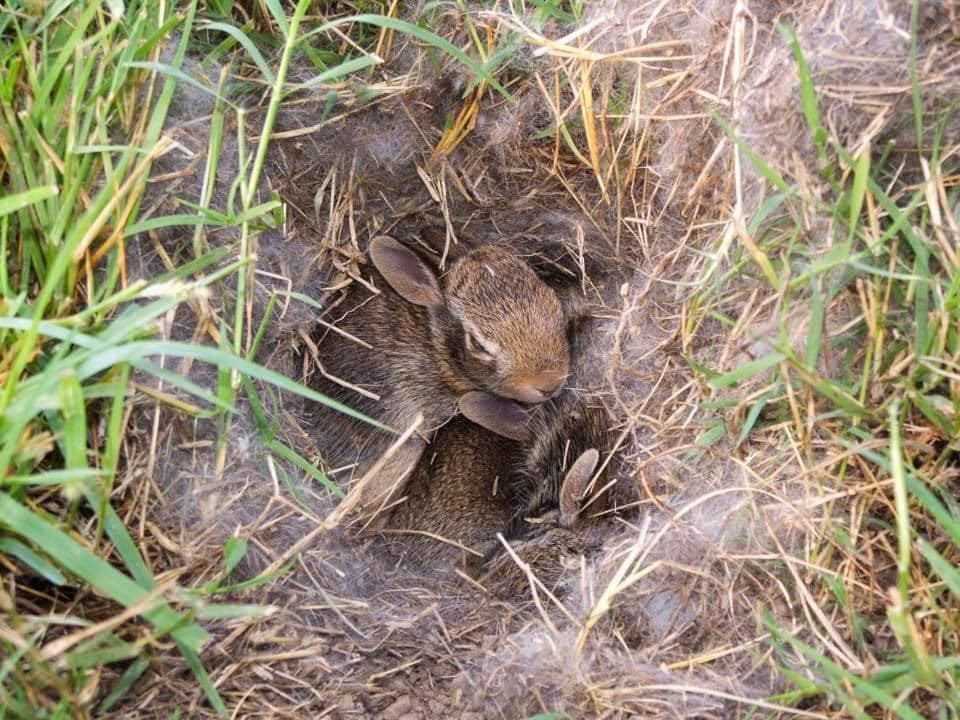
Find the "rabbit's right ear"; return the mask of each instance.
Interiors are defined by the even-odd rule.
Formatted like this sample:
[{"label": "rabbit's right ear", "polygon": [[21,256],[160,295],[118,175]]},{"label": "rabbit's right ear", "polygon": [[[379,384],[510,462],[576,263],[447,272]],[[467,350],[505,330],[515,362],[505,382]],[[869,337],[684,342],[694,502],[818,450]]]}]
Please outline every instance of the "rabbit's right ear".
[{"label": "rabbit's right ear", "polygon": [[436,278],[433,272],[417,253],[392,238],[385,236],[377,236],[371,240],[369,250],[370,258],[377,269],[394,290],[408,302],[425,307],[437,307],[443,303],[441,292]]},{"label": "rabbit's right ear", "polygon": [[560,526],[569,529],[574,527],[580,510],[580,503],[599,461],[599,454],[596,449],[592,448],[583,452],[574,462],[566,474],[561,487],[559,500],[560,510]]},{"label": "rabbit's right ear", "polygon": [[462,415],[476,424],[494,433],[510,439],[522,442],[529,438],[529,432],[527,426],[527,416],[522,407],[515,402],[481,391],[470,391],[461,396],[459,400],[459,405]]}]

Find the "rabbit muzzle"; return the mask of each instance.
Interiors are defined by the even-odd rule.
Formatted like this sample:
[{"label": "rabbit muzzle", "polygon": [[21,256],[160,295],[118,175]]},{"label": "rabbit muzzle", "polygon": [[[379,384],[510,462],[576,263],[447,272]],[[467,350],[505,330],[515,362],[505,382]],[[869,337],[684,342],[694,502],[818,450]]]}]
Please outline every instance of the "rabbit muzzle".
[{"label": "rabbit muzzle", "polygon": [[561,389],[567,373],[555,370],[548,370],[538,373],[524,376],[517,378],[512,378],[503,383],[498,394],[505,397],[529,404],[537,404],[545,401],[557,393]]}]

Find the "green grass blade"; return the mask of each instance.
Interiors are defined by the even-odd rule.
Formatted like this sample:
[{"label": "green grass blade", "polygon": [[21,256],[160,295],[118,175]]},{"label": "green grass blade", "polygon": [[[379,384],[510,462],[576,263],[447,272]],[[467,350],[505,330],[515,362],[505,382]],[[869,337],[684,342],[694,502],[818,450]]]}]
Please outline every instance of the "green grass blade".
[{"label": "green grass blade", "polygon": [[740,432],[734,444],[732,452],[739,448],[749,435],[770,398],[771,398],[778,389],[776,386],[762,395],[752,406],[745,419]]},{"label": "green grass blade", "polygon": [[[125,576],[105,561],[82,546],[68,535],[26,508],[5,493],[0,493],[0,517],[4,526],[11,531],[32,542],[60,565],[117,602],[127,607],[137,604],[144,596],[147,591]],[[144,617],[159,628],[173,628],[171,633],[178,642],[190,649],[197,649],[208,640],[209,636],[199,625],[188,623],[166,604],[160,603],[143,611]]]},{"label": "green grass blade", "polygon": [[30,475],[10,475],[0,479],[0,485],[21,486],[44,486],[63,485],[74,482],[86,482],[96,478],[102,473],[96,469],[84,467],[73,469],[59,469],[49,470]]},{"label": "green grass blade", "polygon": [[918,63],[918,33],[920,0],[913,0],[910,15],[910,46],[908,64],[911,86],[911,92],[913,107],[913,115],[915,136],[918,152],[923,148],[923,108]]},{"label": "green grass blade", "polygon": [[216,90],[200,82],[176,67],[162,63],[147,61],[131,61],[125,64],[125,68],[146,70],[166,76],[170,79],[176,81],[189,85],[213,97],[219,101],[225,102],[232,107],[237,107],[228,100],[219,96]]},{"label": "green grass blade", "polygon": [[305,34],[302,40],[306,40],[316,34],[324,33],[333,28],[341,25],[353,23],[364,23],[386,28],[405,33],[427,44],[444,52],[466,66],[475,76],[484,81],[508,101],[513,102],[513,97],[492,75],[486,67],[473,59],[459,48],[440,36],[421,27],[399,19],[373,14],[361,14],[336,19],[323,24]]},{"label": "green grass blade", "polygon": [[274,437],[274,430],[268,423],[265,412],[255,387],[249,377],[243,377],[243,386],[249,401],[259,437],[269,451],[294,465],[326,488],[338,498],[346,497],[344,491],[314,464],[309,462],[299,454]]},{"label": "green grass blade", "polygon": [[46,200],[57,195],[59,191],[58,187],[54,185],[46,185],[10,195],[4,197],[0,197],[0,217],[13,213],[35,204]]},{"label": "green grass blade", "polygon": [[86,410],[84,397],[79,380],[73,372],[68,371],[60,376],[60,407],[64,422],[62,442],[66,467],[73,470],[87,468],[86,454],[87,450]]},{"label": "green grass blade", "polygon": [[225,705],[204,667],[195,649],[191,646],[177,639],[177,645],[198,682],[216,712],[222,717],[227,717],[228,713]]},{"label": "green grass blade", "polygon": [[832,401],[839,409],[856,417],[861,417],[869,413],[868,409],[847,390],[838,383],[834,381],[811,373],[798,363],[791,360],[791,367],[796,370],[803,380],[819,393]]},{"label": "green grass blade", "polygon": [[129,225],[123,235],[128,238],[144,232],[152,231],[169,227],[189,227],[205,225],[224,226],[233,224],[227,215],[217,219],[211,215],[203,216],[199,215],[178,214],[154,217],[144,221]]},{"label": "green grass blade", "polygon": [[778,352],[774,352],[748,362],[731,371],[709,379],[709,384],[715,388],[722,388],[734,386],[741,382],[777,365],[787,359],[785,354]]},{"label": "green grass blade", "polygon": [[275,571],[259,575],[251,579],[227,586],[222,586],[217,589],[218,593],[231,593],[242,592],[260,587],[273,582],[280,577],[288,573],[298,562],[298,558],[294,558]]},{"label": "green grass blade", "polygon": [[744,154],[759,173],[772,185],[786,196],[793,196],[797,193],[776,170],[752,150],[749,145],[740,138],[729,124],[718,115],[712,114],[713,119]]},{"label": "green grass blade", "polygon": [[47,581],[55,585],[64,585],[67,581],[63,574],[46,560],[27,546],[14,538],[1,537],[0,542],[0,552],[18,559]]},{"label": "green grass blade", "polygon": [[271,14],[278,25],[282,34],[285,39],[289,38],[290,34],[290,26],[281,2],[278,0],[265,0],[267,6]]},{"label": "green grass blade", "polygon": [[291,87],[287,94],[297,91],[308,89],[337,80],[351,73],[359,71],[380,64],[384,61],[376,55],[366,55],[342,63],[318,74],[309,80]]},{"label": "green grass blade", "polygon": [[804,358],[805,365],[811,372],[815,372],[822,345],[822,336],[825,311],[825,304],[822,296],[821,279],[817,275],[811,278],[810,299],[810,319]]},{"label": "green grass blade", "polygon": [[220,604],[205,604],[198,610],[197,617],[202,620],[226,620],[260,618],[267,617],[275,613],[275,608],[266,605],[246,604],[232,604],[222,603]]},{"label": "green grass blade", "polygon": [[224,573],[227,577],[244,558],[249,548],[249,543],[245,540],[239,537],[232,535],[227,541],[225,545],[224,554],[225,568]]},{"label": "green grass blade", "polygon": [[928,420],[932,423],[943,433],[945,437],[954,437],[957,433],[953,425],[937,407],[937,405],[930,398],[935,396],[927,396],[917,393],[913,393],[909,395],[911,401],[923,414]]},{"label": "green grass blade", "polygon": [[136,659],[126,670],[116,684],[102,701],[97,710],[98,715],[105,714],[121,700],[149,667],[150,662],[144,655]]},{"label": "green grass blade", "polygon": [[852,247],[856,231],[858,227],[870,172],[870,151],[864,151],[856,160],[854,167],[854,178],[849,199],[848,233],[847,244]]},{"label": "green grass blade", "polygon": [[817,97],[811,74],[795,31],[790,27],[777,22],[777,29],[789,45],[798,67],[800,86],[801,104],[804,116],[818,151],[821,162],[827,161],[826,146],[827,134],[820,120],[820,116]]},{"label": "green grass blade", "polygon": [[259,70],[265,82],[269,85],[273,85],[275,81],[275,75],[256,46],[252,43],[247,35],[235,27],[226,23],[211,21],[201,23],[200,27],[204,29],[225,33],[233,38],[244,48]]},{"label": "green grass blade", "polygon": [[124,564],[140,587],[146,590],[152,589],[155,585],[152,574],[123,521],[109,502],[107,496],[94,486],[88,486],[87,500],[91,507],[98,513],[103,528]]},{"label": "green grass blade", "polygon": [[765,199],[759,208],[752,216],[747,226],[747,230],[751,235],[755,235],[763,224],[775,212],[783,205],[788,196],[783,193],[776,193]]},{"label": "green grass blade", "polygon": [[267,446],[270,451],[282,458],[290,462],[321,484],[338,498],[346,497],[344,491],[315,466],[300,455],[282,443],[276,440],[271,440]]},{"label": "green grass blade", "polygon": [[954,596],[960,599],[960,572],[957,567],[945,558],[925,539],[921,537],[917,539],[918,547],[933,569]]},{"label": "green grass blade", "polygon": [[873,178],[868,178],[867,186],[879,205],[887,212],[900,232],[909,244],[915,255],[913,273],[920,278],[914,285],[915,305],[915,345],[919,354],[926,354],[928,332],[929,260],[929,249],[925,242],[915,233],[907,213],[901,210]]}]

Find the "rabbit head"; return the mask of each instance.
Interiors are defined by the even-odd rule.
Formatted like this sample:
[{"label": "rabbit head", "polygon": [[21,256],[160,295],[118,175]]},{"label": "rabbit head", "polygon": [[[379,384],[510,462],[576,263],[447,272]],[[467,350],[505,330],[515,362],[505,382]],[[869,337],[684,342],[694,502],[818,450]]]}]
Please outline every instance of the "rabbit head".
[{"label": "rabbit head", "polygon": [[[547,588],[560,590],[571,566],[578,564],[582,555],[590,555],[601,546],[611,527],[610,511],[621,512],[634,503],[636,496],[632,482],[621,474],[622,460],[612,440],[608,411],[594,399],[578,397],[571,391],[566,391],[531,412],[526,427],[530,440],[525,445],[524,460],[513,473],[512,486],[518,497],[518,511],[503,532],[510,551],[501,543],[489,551],[475,570],[474,577],[496,594],[508,598],[521,597],[529,592],[528,568]],[[503,400],[486,397],[482,407],[485,414],[495,418],[489,425],[497,429],[517,422],[506,409],[498,411],[495,403],[508,404]]]},{"label": "rabbit head", "polygon": [[[552,591],[565,575],[569,562],[599,546],[599,540],[589,524],[580,520],[581,506],[601,456],[594,447],[580,454],[565,474],[560,488],[558,504],[539,517],[526,519],[522,531],[512,540],[508,539],[512,555],[501,545],[489,551],[477,573],[479,582],[504,598],[522,595],[528,584],[527,568],[547,587]],[[521,561],[522,565],[517,563],[513,554]]]},{"label": "rabbit head", "polygon": [[379,235],[370,242],[370,258],[387,283],[405,300],[426,310],[430,337],[426,339],[435,349],[442,377],[452,391],[458,395],[474,389],[525,403],[540,403],[554,395],[561,387],[569,371],[570,356],[566,318],[559,298],[524,261],[497,247],[480,247],[465,254],[440,278],[419,254],[391,238]]}]

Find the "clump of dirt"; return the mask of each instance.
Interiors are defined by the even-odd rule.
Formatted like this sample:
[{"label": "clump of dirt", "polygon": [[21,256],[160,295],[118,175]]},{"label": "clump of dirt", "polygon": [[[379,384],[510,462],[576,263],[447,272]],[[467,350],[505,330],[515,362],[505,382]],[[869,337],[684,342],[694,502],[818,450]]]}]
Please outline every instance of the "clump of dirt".
[{"label": "clump of dirt", "polygon": [[[793,592],[762,559],[795,548],[818,506],[791,483],[798,471],[787,449],[747,446],[736,455],[694,448],[699,405],[705,393],[682,355],[737,357],[722,339],[689,341],[682,303],[711,262],[719,264],[732,238],[731,207],[749,208],[757,197],[744,192],[730,144],[709,113],[722,115],[779,168],[807,167],[817,154],[806,138],[791,51],[773,25],[777,19],[796,25],[833,135],[853,149],[872,139],[897,136],[904,120],[908,19],[880,3],[803,5],[717,1],[661,4],[613,0],[592,5],[576,39],[551,22],[535,30],[533,18],[476,11],[474,16],[527,48],[509,72],[514,103],[486,90],[472,132],[444,158],[434,152],[449,120],[463,108],[464,71],[448,60],[438,78],[416,43],[401,43],[368,88],[342,86],[331,114],[326,90],[284,104],[268,156],[261,197],[274,192],[285,204],[285,223],[258,236],[248,325],[255,330],[273,292],[283,291],[256,360],[295,379],[311,372],[304,343],[319,310],[288,295],[301,292],[326,307],[349,285],[369,278],[364,252],[368,238],[384,233],[414,243],[424,228],[510,248],[543,272],[574,278],[583,301],[595,304],[605,341],[590,348],[592,371],[582,391],[604,398],[624,470],[642,497],[633,515],[621,518],[598,552],[572,563],[558,598],[533,587],[528,595],[504,602],[469,584],[431,576],[401,563],[390,536],[350,537],[327,521],[338,502],[333,494],[269,451],[244,400],[221,447],[215,421],[193,421],[153,401],[140,401],[130,421],[142,442],[127,455],[128,472],[148,472],[140,497],[155,569],[179,572],[182,582],[204,581],[216,573],[221,545],[234,531],[251,541],[238,578],[285,570],[275,582],[236,594],[238,600],[270,604],[276,611],[261,619],[215,626],[216,641],[203,657],[219,690],[240,716],[271,712],[320,717],[513,717],[560,709],[574,716],[731,717],[780,687],[762,642],[767,635],[756,610],[766,606],[783,625],[793,625]],[[147,209],[155,215],[174,211],[178,200],[197,201],[209,137],[209,105],[183,88],[167,128],[177,145],[157,166]],[[324,466],[323,428],[310,426],[307,400],[260,388],[281,440],[316,465]],[[175,703],[197,716],[208,713],[178,656],[164,654],[141,683],[130,708]],[[137,239],[128,249],[134,276],[148,276],[191,259],[192,245],[180,231],[159,231]],[[167,330],[174,337],[216,342],[218,320],[232,312],[234,288],[227,282],[220,295],[178,310]],[[212,206],[224,208],[238,169],[235,125],[225,132]],[[930,62],[948,51],[955,39],[925,20],[919,52]],[[924,102],[953,82],[953,75],[925,66]],[[176,362],[166,366],[211,388],[217,378],[199,365]],[[952,6],[923,3],[923,17],[952,18]],[[210,229],[207,243],[235,247],[235,234]],[[262,106],[250,98],[249,131],[262,121]],[[468,37],[445,18],[440,29],[459,43]],[[563,113],[568,137],[549,133]],[[346,473],[326,466],[330,477],[344,482]]]}]

